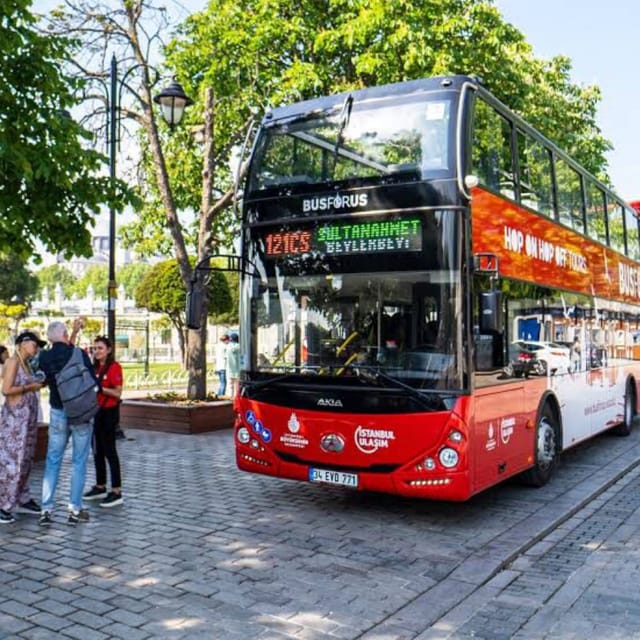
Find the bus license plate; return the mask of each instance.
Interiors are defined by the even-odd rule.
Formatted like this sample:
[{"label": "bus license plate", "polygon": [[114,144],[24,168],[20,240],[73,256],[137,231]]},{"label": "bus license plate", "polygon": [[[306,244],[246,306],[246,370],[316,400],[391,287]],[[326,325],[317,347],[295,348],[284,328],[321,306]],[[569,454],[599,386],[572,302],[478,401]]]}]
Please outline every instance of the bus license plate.
[{"label": "bus license plate", "polygon": [[348,473],[337,471],[313,468],[309,468],[309,480],[312,482],[318,482],[344,486],[354,488],[358,488],[358,478],[357,474]]}]

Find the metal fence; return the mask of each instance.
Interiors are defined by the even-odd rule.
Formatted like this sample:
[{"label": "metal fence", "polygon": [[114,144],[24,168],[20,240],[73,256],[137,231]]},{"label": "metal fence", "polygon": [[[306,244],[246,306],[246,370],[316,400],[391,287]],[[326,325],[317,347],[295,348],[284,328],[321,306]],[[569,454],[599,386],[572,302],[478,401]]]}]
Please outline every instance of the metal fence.
[{"label": "metal fence", "polygon": [[[166,371],[160,374],[154,373],[150,373],[146,375],[142,373],[129,374],[125,381],[125,387],[130,390],[148,389],[155,388],[161,388],[184,390],[187,385],[188,373],[180,369]],[[217,375],[213,369],[208,369],[206,378],[207,382],[218,381]]]}]

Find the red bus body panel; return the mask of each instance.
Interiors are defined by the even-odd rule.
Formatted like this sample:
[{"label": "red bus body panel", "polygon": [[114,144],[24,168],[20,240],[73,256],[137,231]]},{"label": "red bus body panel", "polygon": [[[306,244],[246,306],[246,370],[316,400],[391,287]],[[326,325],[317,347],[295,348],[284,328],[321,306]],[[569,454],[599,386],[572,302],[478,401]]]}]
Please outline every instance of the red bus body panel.
[{"label": "red bus body panel", "polygon": [[[309,480],[309,468],[341,469],[358,474],[358,489],[425,498],[456,501],[465,500],[474,494],[530,467],[533,462],[534,429],[537,406],[533,391],[521,382],[483,389],[474,397],[460,397],[452,411],[377,416],[289,409],[239,398],[236,402],[238,417],[236,430],[243,425],[251,431],[253,441],[244,445],[236,441],[237,467],[246,471],[299,480]],[[454,469],[448,470],[439,463],[438,452],[445,446],[456,449],[460,460]],[[342,451],[324,451],[320,445],[323,435],[335,434],[344,440]],[[249,425],[244,417],[250,410],[269,432],[268,443]],[[451,442],[448,435],[454,430],[463,434],[462,442]],[[436,468],[428,471],[423,463],[427,456],[436,461]],[[541,394],[545,382],[542,378],[536,386]],[[531,396],[526,408],[526,396]]]}]

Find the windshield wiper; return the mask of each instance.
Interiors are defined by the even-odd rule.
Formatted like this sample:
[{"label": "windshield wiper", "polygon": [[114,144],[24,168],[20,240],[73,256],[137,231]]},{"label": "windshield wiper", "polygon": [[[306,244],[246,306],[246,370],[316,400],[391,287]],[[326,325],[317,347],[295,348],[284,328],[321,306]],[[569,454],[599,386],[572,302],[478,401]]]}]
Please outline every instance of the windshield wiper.
[{"label": "windshield wiper", "polygon": [[310,368],[304,368],[302,371],[290,372],[274,376],[265,380],[253,381],[248,381],[244,382],[244,387],[249,387],[251,391],[258,391],[273,384],[301,376],[306,377],[310,376],[311,374],[316,375],[318,372]]},{"label": "windshield wiper", "polygon": [[441,398],[440,392],[436,391],[426,391],[431,394],[428,399],[425,395],[416,389],[389,375],[384,373],[378,368],[375,369],[358,367],[353,367],[359,376],[365,379],[379,384],[381,380],[404,390],[412,397],[419,401],[422,405],[430,410],[434,410],[433,401],[434,394]]}]

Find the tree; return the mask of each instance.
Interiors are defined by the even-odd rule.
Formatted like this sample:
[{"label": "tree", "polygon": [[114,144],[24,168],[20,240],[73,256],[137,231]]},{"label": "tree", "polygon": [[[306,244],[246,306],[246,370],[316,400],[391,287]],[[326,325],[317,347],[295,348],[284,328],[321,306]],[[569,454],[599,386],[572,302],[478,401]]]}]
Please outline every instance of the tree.
[{"label": "tree", "polygon": [[[189,17],[167,49],[167,63],[183,82],[187,93],[197,99],[184,123],[171,133],[158,124],[152,107],[150,70],[147,53],[150,40],[160,38],[161,32],[150,28],[146,20],[154,15],[151,3],[129,0],[118,5],[66,0],[67,13],[57,15],[59,29],[83,38],[86,45],[101,53],[118,44],[142,71],[136,91],[142,112],[126,111],[141,125],[142,174],[145,184],[143,206],[136,224],[129,228],[126,236],[145,250],[173,251],[185,289],[193,279],[189,248],[194,247],[198,262],[229,243],[239,228],[230,208],[233,198],[231,163],[245,139],[255,111],[263,112],[271,105],[344,90],[440,74],[461,73],[483,76],[487,86],[593,172],[604,176],[609,143],[601,136],[594,117],[600,93],[596,87],[581,88],[571,83],[569,60],[559,57],[548,62],[536,59],[521,33],[503,20],[491,0],[302,0],[294,4],[286,0],[211,0],[206,10]],[[205,395],[205,316],[201,317],[201,331],[188,331],[189,395],[197,399]],[[202,279],[195,279],[196,294],[207,295]],[[197,211],[193,223],[181,213]],[[194,127],[202,134],[201,143],[192,135]]]},{"label": "tree", "polygon": [[26,317],[28,312],[28,307],[25,303],[8,304],[0,303],[0,335],[7,337],[11,334],[17,334],[18,328],[20,321]]},{"label": "tree", "polygon": [[134,262],[123,265],[117,272],[117,279],[124,287],[126,294],[132,298],[135,296],[135,291],[137,287],[151,267],[150,264],[143,262]]},{"label": "tree", "polygon": [[[357,88],[438,75],[458,73],[482,77],[486,87],[594,173],[603,176],[610,143],[601,136],[595,117],[601,91],[595,86],[582,87],[570,82],[571,62],[562,55],[549,61],[536,58],[522,33],[504,21],[492,0],[338,0],[328,3],[306,0],[292,4],[284,0],[212,0],[205,10],[188,18],[168,49],[168,63],[186,82],[186,91],[199,96],[201,86],[214,86],[217,98],[215,120],[217,187],[222,190],[228,177],[227,165],[233,146],[242,143],[243,125],[253,109],[265,110],[270,104],[279,104]],[[186,157],[191,151],[185,146],[175,182],[181,183],[188,176],[184,168],[195,166]],[[202,102],[189,113],[190,121],[202,119]]]},{"label": "tree", "polygon": [[53,264],[41,268],[35,272],[38,283],[38,293],[40,296],[46,287],[51,296],[59,283],[64,293],[69,294],[75,284],[76,279],[70,270],[59,264]]},{"label": "tree", "polygon": [[[63,8],[51,14],[50,27],[56,33],[65,33],[84,42],[83,57],[73,60],[79,74],[85,77],[100,79],[104,78],[104,52],[116,50],[127,66],[122,79],[127,78],[127,84],[122,86],[134,97],[139,109],[128,108],[120,103],[119,114],[134,120],[140,128],[140,138],[151,160],[144,190],[162,215],[169,233],[184,289],[189,286],[192,276],[189,247],[190,236],[179,216],[180,189],[175,194],[170,183],[168,164],[163,148],[163,140],[168,134],[160,128],[153,104],[152,90],[158,77],[157,73],[148,61],[156,41],[160,41],[165,28],[163,11],[157,9],[149,2],[141,0],[122,0],[118,3],[87,2],[82,0],[67,0]],[[213,205],[213,148],[212,139],[213,117],[213,93],[208,89],[205,93],[204,159],[201,181],[198,228],[196,248],[197,259],[200,260],[210,252],[212,221],[216,212]],[[189,398],[203,398],[206,394],[206,303],[203,307],[202,329],[188,333]],[[206,298],[206,288],[201,280],[197,283],[198,291]],[[88,98],[101,99],[96,95],[88,94]],[[96,70],[93,64],[99,64],[100,68]],[[161,21],[154,24],[154,17]],[[154,232],[150,226],[148,234]]]},{"label": "tree", "polygon": [[2,273],[2,278],[0,278],[0,302],[8,303],[12,302],[17,302],[26,303],[27,307],[37,292],[38,281],[26,268],[23,260],[17,254],[11,253],[9,254],[0,254],[0,273]]},{"label": "tree", "polygon": [[38,238],[50,252],[71,255],[91,255],[90,228],[102,204],[110,203],[119,208],[127,198],[123,183],[119,182],[112,186],[108,177],[99,175],[105,157],[86,146],[91,134],[66,114],[75,105],[74,94],[80,84],[63,73],[64,63],[70,58],[74,43],[68,38],[56,35],[43,35],[35,29],[35,19],[27,8],[30,3],[23,0],[3,0],[0,22],[0,212],[0,250],[10,251],[24,260],[31,256],[38,258],[35,242]]},{"label": "tree", "polygon": [[85,297],[89,286],[92,286],[94,293],[107,293],[108,269],[107,265],[99,264],[95,264],[89,266],[79,280],[78,279],[71,291],[72,295],[74,293],[79,297]]},{"label": "tree", "polygon": [[[183,284],[178,264],[175,258],[157,263],[151,267],[136,289],[135,294],[136,306],[146,308],[150,311],[166,314],[178,333],[183,362],[187,362],[186,344],[185,305],[186,290]],[[208,297],[209,305],[208,312],[220,314],[231,311],[233,302],[227,281],[221,272],[212,272],[208,284]]]}]

